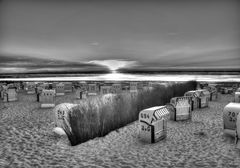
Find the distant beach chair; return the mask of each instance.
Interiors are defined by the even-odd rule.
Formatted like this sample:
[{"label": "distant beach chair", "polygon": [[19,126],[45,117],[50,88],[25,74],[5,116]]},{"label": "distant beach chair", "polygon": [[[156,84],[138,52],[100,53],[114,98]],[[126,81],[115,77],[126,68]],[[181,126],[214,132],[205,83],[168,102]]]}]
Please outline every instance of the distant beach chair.
[{"label": "distant beach chair", "polygon": [[201,90],[196,90],[196,94],[199,98],[200,102],[200,108],[208,107],[209,106],[210,94],[207,90],[203,89],[199,89]]},{"label": "distant beach chair", "polygon": [[55,106],[55,90],[47,90],[43,89],[40,94],[39,97],[40,107],[43,108],[50,108]]},{"label": "distant beach chair", "polygon": [[191,97],[192,104],[191,102],[192,108],[191,106],[192,111],[196,109],[200,108],[200,96],[199,98],[195,90],[192,91],[189,91],[184,94],[184,97]]},{"label": "distant beach chair", "polygon": [[168,108],[170,113],[170,120],[177,121],[192,119],[192,101],[191,97],[174,97],[170,100],[170,104],[167,105],[173,106],[171,107],[173,108]]},{"label": "distant beach chair", "polygon": [[26,88],[27,94],[34,94],[35,92],[35,88],[36,86],[34,82],[27,82],[26,84]]},{"label": "distant beach chair", "polygon": [[87,92],[79,88],[77,90],[76,88],[75,98],[78,99],[86,99],[87,97]]},{"label": "distant beach chair", "polygon": [[112,88],[111,89],[112,93],[117,94],[118,93],[122,93],[122,85],[119,83],[114,83],[113,85],[112,83]]},{"label": "distant beach chair", "polygon": [[65,95],[65,91],[64,84],[62,83],[57,83],[56,86],[55,90],[56,92],[56,96],[61,96]]},{"label": "distant beach chair", "polygon": [[72,92],[73,90],[73,86],[72,82],[64,82],[64,91],[67,92]]},{"label": "distant beach chair", "polygon": [[208,91],[209,91],[210,95],[210,100],[209,98],[210,101],[217,100],[218,97],[217,88],[213,86],[210,85],[204,88],[205,89]]},{"label": "distant beach chair", "polygon": [[111,92],[111,86],[103,85],[105,86],[100,86],[100,94],[110,94]]},{"label": "distant beach chair", "polygon": [[96,96],[98,94],[98,90],[97,85],[96,83],[90,83],[92,84],[88,84],[88,96]]},{"label": "distant beach chair", "polygon": [[138,92],[137,88],[138,84],[137,82],[130,82],[130,92],[133,93],[137,93]]},{"label": "distant beach chair", "polygon": [[13,87],[11,88],[12,87],[8,88],[3,92],[3,102],[8,102],[17,101],[18,99],[18,94],[16,90],[17,90],[17,89]]},{"label": "distant beach chair", "polygon": [[240,103],[240,90],[238,93],[237,90],[234,94],[234,102],[239,103]]}]

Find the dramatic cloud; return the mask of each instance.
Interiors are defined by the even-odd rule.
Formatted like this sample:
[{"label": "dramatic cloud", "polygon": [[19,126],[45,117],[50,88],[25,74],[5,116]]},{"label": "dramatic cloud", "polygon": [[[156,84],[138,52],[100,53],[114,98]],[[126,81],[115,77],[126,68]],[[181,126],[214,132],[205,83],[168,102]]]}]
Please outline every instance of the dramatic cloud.
[{"label": "dramatic cloud", "polygon": [[21,56],[18,57],[14,56],[0,56],[0,61],[1,59],[0,66],[0,73],[30,73],[45,72],[43,73],[50,72],[60,72],[64,73],[73,72],[107,72],[110,70],[109,69],[103,66],[91,63],[85,63],[71,62],[55,60],[43,59]]},{"label": "dramatic cloud", "polygon": [[25,73],[29,71],[25,68],[13,67],[4,67],[2,68],[1,66],[0,70],[0,74],[3,73],[22,73],[20,72]]},{"label": "dramatic cloud", "polygon": [[[139,64],[133,67],[125,67],[120,69],[120,71],[124,72],[129,71],[133,71],[137,70],[138,71],[151,70],[158,71],[162,70],[179,69],[207,69],[213,69],[211,70],[218,69],[240,69],[240,48],[224,49],[212,50],[206,50],[196,51],[192,49],[188,48],[190,50],[174,50],[171,52],[167,52],[163,54],[159,57],[157,57],[154,59],[144,62],[144,64]],[[176,57],[176,55],[183,55],[180,57]]]},{"label": "dramatic cloud", "polygon": [[[0,54],[4,56],[7,55],[15,55],[8,61],[0,61],[0,68],[12,68],[26,68],[21,71],[40,71],[54,68],[59,70],[95,70],[108,69],[115,70],[123,68],[153,69],[164,67],[234,67],[239,67],[240,53],[239,47],[240,45],[240,0],[183,0],[179,1],[171,0],[138,0],[92,0],[88,1],[84,0],[40,0],[36,1],[30,0],[2,0],[0,8],[1,12],[0,37]],[[21,56],[28,56],[32,58],[26,59]],[[45,59],[48,61],[38,60],[39,58]]]}]

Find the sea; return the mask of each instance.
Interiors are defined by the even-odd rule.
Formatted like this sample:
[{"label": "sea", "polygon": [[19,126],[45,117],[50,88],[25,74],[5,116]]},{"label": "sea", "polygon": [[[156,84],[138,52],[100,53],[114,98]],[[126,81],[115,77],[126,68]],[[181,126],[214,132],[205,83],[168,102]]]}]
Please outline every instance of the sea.
[{"label": "sea", "polygon": [[189,81],[194,80],[200,82],[240,82],[240,75],[213,75],[191,74],[137,74],[119,73],[115,72],[117,73],[97,74],[89,74],[65,75],[50,77],[43,77],[39,76],[35,77],[27,77],[21,78],[17,77],[5,78],[0,78],[0,81]]}]

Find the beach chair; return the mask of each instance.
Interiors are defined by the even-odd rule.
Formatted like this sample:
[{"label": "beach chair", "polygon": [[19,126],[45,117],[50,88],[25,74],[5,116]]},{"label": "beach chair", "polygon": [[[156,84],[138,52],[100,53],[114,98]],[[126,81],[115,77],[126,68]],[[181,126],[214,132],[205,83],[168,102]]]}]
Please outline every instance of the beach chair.
[{"label": "beach chair", "polygon": [[112,84],[112,90],[111,88],[112,92],[112,93],[116,94],[117,93],[121,93],[122,91],[122,87],[120,83],[114,83],[116,84]]},{"label": "beach chair", "polygon": [[197,94],[195,90],[191,90],[193,91],[189,91],[184,94],[184,97],[191,97],[191,102],[192,100],[191,107],[192,105],[191,109],[192,111],[196,109],[200,108],[200,99]]},{"label": "beach chair", "polygon": [[220,90],[221,94],[228,94],[228,89],[225,87],[220,87]]},{"label": "beach chair", "polygon": [[2,85],[1,88],[1,99],[3,100],[4,99],[4,95],[7,91],[7,89],[8,89],[6,85]]},{"label": "beach chair", "polygon": [[14,88],[8,88],[8,89],[6,93],[7,93],[8,101],[7,99],[8,102],[17,101],[18,100],[18,96],[17,89],[13,87]]},{"label": "beach chair", "polygon": [[138,84],[137,82],[130,82],[130,93],[137,93],[138,92],[137,88]]},{"label": "beach chair", "polygon": [[3,96],[2,95],[3,88],[1,84],[0,87],[0,98],[1,100]]},{"label": "beach chair", "polygon": [[16,82],[14,83],[14,87],[15,87],[17,92],[19,92],[21,90],[21,86],[20,82]]},{"label": "beach chair", "polygon": [[69,114],[71,111],[73,107],[77,106],[77,104],[65,103],[61,103],[63,104],[59,104],[55,106],[53,110],[55,118],[54,121],[55,119],[55,126],[58,127],[62,128],[64,129],[66,125],[65,125],[66,123],[68,127],[71,128],[70,125],[69,118]]},{"label": "beach chair", "polygon": [[86,91],[88,90],[88,84],[85,82],[81,82],[79,83],[81,90]]},{"label": "beach chair", "polygon": [[79,88],[76,90],[75,97],[77,99],[86,99],[87,97],[87,92]]},{"label": "beach chair", "polygon": [[43,108],[50,108],[55,106],[55,90],[47,90],[43,89],[40,94],[39,97],[40,107]]},{"label": "beach chair", "polygon": [[191,121],[192,116],[191,97],[175,97],[170,100],[170,104],[167,104],[172,106],[171,111],[169,108],[170,116],[170,120],[177,121],[186,120],[190,119]]},{"label": "beach chair", "polygon": [[206,89],[201,89],[197,91],[201,91],[204,95],[205,96],[208,98],[208,102],[211,98],[211,96],[210,91],[209,91]]},{"label": "beach chair", "polygon": [[100,86],[100,94],[110,94],[111,92],[111,86],[105,86],[107,85],[103,86]]},{"label": "beach chair", "polygon": [[167,137],[167,120],[169,120],[169,110],[165,107],[167,106],[156,106],[146,109],[142,110],[139,114],[139,136],[142,141],[149,143],[155,143]]},{"label": "beach chair", "polygon": [[235,141],[237,149],[239,149],[240,151],[240,114],[238,114],[237,119],[236,126],[236,130]]},{"label": "beach chair", "polygon": [[200,89],[202,90],[196,90],[196,94],[199,98],[200,102],[200,108],[208,107],[209,104],[210,94],[207,90]]},{"label": "beach chair", "polygon": [[72,82],[65,82],[64,84],[64,88],[65,92],[72,92],[73,88]]},{"label": "beach chair", "polygon": [[210,93],[210,100],[209,98],[210,101],[217,100],[218,95],[217,92],[217,88],[213,86],[212,87],[211,85],[204,88],[205,89]]},{"label": "beach chair", "polygon": [[4,90],[3,95],[3,102],[8,102],[17,101],[18,99],[18,94],[15,88],[8,88]]},{"label": "beach chair", "polygon": [[36,92],[36,87],[35,83],[31,82],[32,83],[28,83],[26,88],[27,92],[27,94],[35,94]]},{"label": "beach chair", "polygon": [[44,88],[41,86],[37,86],[36,88],[37,102],[39,102],[39,98],[41,93]]},{"label": "beach chair", "polygon": [[240,92],[235,92],[234,95],[234,102],[239,103],[240,103]]},{"label": "beach chair", "polygon": [[56,90],[55,88],[56,94],[56,96],[61,96],[65,95],[65,93],[64,84],[62,83],[57,83],[56,86]]},{"label": "beach chair", "polygon": [[224,134],[226,134],[234,137],[235,136],[236,126],[237,117],[240,112],[240,103],[234,103],[232,102],[228,104],[224,107],[223,114],[223,130]]},{"label": "beach chair", "polygon": [[58,82],[53,82],[52,85],[52,89],[56,89],[56,84],[57,86]]},{"label": "beach chair", "polygon": [[143,82],[138,82],[137,85],[137,89],[138,91],[142,91],[143,89]]},{"label": "beach chair", "polygon": [[29,82],[27,83],[26,84],[26,88],[27,94],[34,94],[35,92],[35,88],[36,86],[34,82]]},{"label": "beach chair", "polygon": [[98,91],[97,84],[88,84],[88,96],[96,96]]}]

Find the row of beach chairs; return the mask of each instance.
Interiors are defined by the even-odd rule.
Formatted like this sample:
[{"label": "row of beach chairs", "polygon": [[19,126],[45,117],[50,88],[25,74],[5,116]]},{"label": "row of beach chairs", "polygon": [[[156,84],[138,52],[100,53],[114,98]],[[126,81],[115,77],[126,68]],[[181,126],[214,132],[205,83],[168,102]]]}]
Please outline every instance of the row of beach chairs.
[{"label": "row of beach chairs", "polygon": [[[139,131],[140,139],[148,143],[154,143],[159,141],[163,139],[167,136],[167,121],[170,120],[176,121],[191,120],[192,116],[192,110],[199,108],[208,107],[208,101],[214,99],[211,99],[211,90],[207,90],[203,89],[203,90],[190,91],[185,93],[183,97],[175,97],[171,99],[170,103],[163,106],[157,106],[142,110],[139,114]],[[237,144],[237,148],[240,148],[240,103],[232,102],[225,106],[223,113],[223,125],[224,133],[235,137],[235,143]],[[217,92],[213,91],[212,96],[214,95],[215,98],[217,98]],[[239,93],[235,93],[235,95]]]},{"label": "row of beach chairs", "polygon": [[192,111],[196,109],[207,107],[209,103],[211,94],[208,90],[204,89],[199,89],[197,90],[189,91],[185,93],[183,97],[175,97],[171,98],[170,103],[169,103],[164,106],[157,106],[142,110],[139,114],[139,136],[141,140],[146,142],[149,143],[154,143],[159,141],[163,139],[167,136],[167,121],[170,120],[176,121],[191,120],[192,118]]}]

